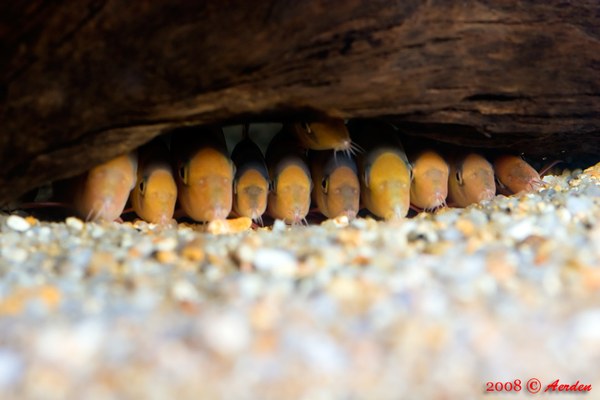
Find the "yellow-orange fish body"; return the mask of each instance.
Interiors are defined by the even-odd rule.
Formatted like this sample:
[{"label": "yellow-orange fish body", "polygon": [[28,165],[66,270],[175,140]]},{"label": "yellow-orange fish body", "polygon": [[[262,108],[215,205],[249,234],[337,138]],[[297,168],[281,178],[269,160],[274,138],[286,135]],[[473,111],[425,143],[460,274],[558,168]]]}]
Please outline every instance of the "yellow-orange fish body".
[{"label": "yellow-orange fish body", "polygon": [[387,124],[379,121],[355,120],[348,123],[353,140],[365,150],[357,154],[357,161],[361,187],[360,191],[362,202],[367,209],[376,216],[388,220],[404,218],[407,214],[410,204],[411,167],[403,147],[395,130]]},{"label": "yellow-orange fish body", "polygon": [[344,151],[349,152],[353,151],[353,145],[347,128],[344,123],[343,119],[333,118],[322,118],[324,119],[308,122],[300,122],[292,124],[290,128],[296,136],[304,148],[314,150],[327,150]]},{"label": "yellow-orange fish body", "polygon": [[494,169],[498,184],[498,190],[506,190],[510,193],[528,192],[533,191],[543,186],[543,182],[538,172],[533,167],[520,157],[513,155],[500,155],[494,161]]},{"label": "yellow-orange fish body", "polygon": [[136,182],[137,162],[137,154],[133,152],[115,158],[92,168],[85,173],[68,181],[72,188],[68,190],[74,207],[77,213],[83,218],[90,221],[113,221],[119,218],[125,207],[130,193]]},{"label": "yellow-orange fish body", "polygon": [[410,200],[412,204],[424,210],[433,210],[445,206],[448,193],[448,182],[449,168],[448,164],[442,156],[436,151],[432,149],[424,149],[409,155],[409,160],[412,167],[412,178],[410,196]]},{"label": "yellow-orange fish body", "polygon": [[298,224],[304,221],[310,207],[312,183],[309,169],[301,145],[291,132],[287,126],[271,140],[266,153],[266,160],[272,185],[268,198],[267,212],[272,218],[284,220],[287,224]]},{"label": "yellow-orange fish body", "polygon": [[233,197],[232,192],[232,184],[234,176],[234,166],[228,155],[226,144],[222,130],[216,127],[192,128],[181,128],[173,132],[171,149],[174,162],[176,180],[178,189],[178,200],[181,207],[188,216],[196,221],[205,222],[226,219],[232,208]]},{"label": "yellow-orange fish body", "polygon": [[236,173],[233,188],[234,195],[233,208],[234,212],[239,216],[248,217],[255,221],[261,222],[267,207],[267,200],[269,192],[269,177],[267,167],[264,158],[260,149],[248,136],[237,144],[232,153],[231,157],[236,167]]},{"label": "yellow-orange fish body", "polygon": [[356,163],[351,156],[345,153],[335,155],[334,151],[320,151],[311,153],[310,162],[310,169],[313,182],[312,199],[317,205],[321,213],[328,218],[334,218],[340,216],[346,216],[350,219],[355,218],[359,210],[360,196],[360,185]]},{"label": "yellow-orange fish body", "polygon": [[131,202],[134,210],[137,215],[144,220],[151,223],[162,224],[166,224],[172,220],[177,199],[177,186],[171,164],[169,151],[165,143],[159,138],[143,146],[138,149],[139,162],[137,176],[137,182],[130,196]]},{"label": "yellow-orange fish body", "polygon": [[482,201],[489,200],[495,196],[496,188],[494,177],[494,170],[490,162],[483,156],[474,152],[460,154],[450,159],[450,169],[448,181],[448,201],[451,205],[459,207],[466,207],[472,204]]}]

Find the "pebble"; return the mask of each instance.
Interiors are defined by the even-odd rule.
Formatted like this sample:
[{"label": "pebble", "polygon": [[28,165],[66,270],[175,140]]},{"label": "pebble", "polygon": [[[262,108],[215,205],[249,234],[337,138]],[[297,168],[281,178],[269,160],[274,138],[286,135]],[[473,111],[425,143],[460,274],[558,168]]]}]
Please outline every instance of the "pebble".
[{"label": "pebble", "polygon": [[82,222],[79,218],[73,217],[67,217],[65,221],[65,224],[69,227],[76,231],[79,231],[83,230],[84,226],[85,226],[83,220]]},{"label": "pebble", "polygon": [[17,215],[11,215],[6,219],[6,223],[8,227],[18,232],[24,232],[30,229],[31,228],[31,224],[24,218]]},{"label": "pebble", "polygon": [[167,237],[162,239],[161,239],[156,242],[155,245],[156,250],[163,252],[169,252],[174,251],[178,244],[178,240],[174,237]]},{"label": "pebble", "polygon": [[3,247],[1,252],[2,256],[8,260],[18,264],[22,263],[28,258],[28,253],[25,249],[17,247]]},{"label": "pebble", "polygon": [[172,293],[173,297],[179,301],[197,302],[200,298],[198,293],[196,289],[189,281],[183,280],[179,280],[173,284]]},{"label": "pebble", "polygon": [[526,218],[522,220],[517,222],[512,222],[509,226],[506,232],[508,236],[516,241],[521,241],[525,239],[534,233],[534,225],[533,220],[529,218]]},{"label": "pebble", "polygon": [[250,340],[250,334],[247,323],[242,316],[232,312],[228,312],[220,315],[214,315],[211,319],[211,323],[204,327],[204,338],[208,346],[213,350],[225,356],[233,356],[246,348]]},{"label": "pebble", "polygon": [[285,250],[279,249],[270,249],[258,249],[255,253],[253,262],[256,269],[260,271],[274,274],[280,276],[287,276],[292,275],[296,272],[298,265],[296,258],[292,254]]},{"label": "pebble", "polygon": [[8,349],[0,348],[0,389],[5,390],[8,388],[16,386],[21,379],[24,371],[25,363],[21,356],[16,352]]}]

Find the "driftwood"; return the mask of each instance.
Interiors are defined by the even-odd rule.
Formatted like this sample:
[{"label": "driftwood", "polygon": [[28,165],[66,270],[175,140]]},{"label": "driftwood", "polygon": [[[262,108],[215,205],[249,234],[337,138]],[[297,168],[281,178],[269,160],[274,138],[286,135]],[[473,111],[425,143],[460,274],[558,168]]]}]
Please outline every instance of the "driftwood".
[{"label": "driftwood", "polygon": [[600,3],[596,0],[565,1],[511,0],[341,0],[251,2],[246,0],[194,1],[69,1],[17,0],[0,5],[0,153],[3,167],[0,171],[0,202],[8,200],[47,180],[72,175],[108,158],[131,149],[170,128],[193,123],[219,123],[314,116],[323,113],[345,117],[388,117],[405,130],[449,142],[487,147],[506,147],[550,156],[561,150],[598,155],[600,151]]}]

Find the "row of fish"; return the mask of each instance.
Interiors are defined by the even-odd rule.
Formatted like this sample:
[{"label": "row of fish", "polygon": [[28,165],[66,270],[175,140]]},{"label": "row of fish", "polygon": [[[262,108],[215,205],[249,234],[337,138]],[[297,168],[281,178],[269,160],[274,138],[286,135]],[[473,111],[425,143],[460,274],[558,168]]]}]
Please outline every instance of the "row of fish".
[{"label": "row of fish", "polygon": [[133,209],[140,218],[153,223],[166,223],[172,219],[177,202],[187,216],[197,221],[209,221],[225,219],[231,214],[250,218],[261,223],[263,214],[294,224],[303,222],[310,210],[311,200],[322,214],[329,218],[345,215],[350,219],[355,217],[362,205],[377,217],[385,219],[404,218],[411,207],[422,210],[434,210],[447,204],[462,207],[493,197],[497,191],[507,194],[534,189],[542,184],[538,172],[518,156],[508,155],[496,156],[493,165],[483,156],[475,152],[454,152],[445,155],[433,147],[413,146],[406,153],[397,131],[389,124],[375,120],[352,120],[346,125],[342,120],[332,119],[315,122],[286,124],[270,142],[264,157],[260,149],[245,131],[244,137],[229,155],[222,129],[217,127],[185,127],[172,132],[170,148],[159,138],[143,146],[135,152],[115,158],[68,182],[64,190],[59,190],[81,216],[89,220],[115,220],[121,215],[129,198]]}]

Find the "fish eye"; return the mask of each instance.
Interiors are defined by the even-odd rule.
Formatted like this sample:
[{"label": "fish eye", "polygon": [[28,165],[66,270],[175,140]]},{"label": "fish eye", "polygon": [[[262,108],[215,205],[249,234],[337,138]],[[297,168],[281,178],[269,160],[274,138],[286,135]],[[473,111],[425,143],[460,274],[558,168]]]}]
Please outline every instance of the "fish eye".
[{"label": "fish eye", "polygon": [[144,195],[145,193],[146,188],[146,184],[147,178],[144,178],[140,181],[139,185],[139,189],[141,194]]},{"label": "fish eye", "polygon": [[321,186],[323,191],[323,193],[327,194],[328,192],[329,180],[329,176],[324,176],[321,182]]},{"label": "fish eye", "polygon": [[459,184],[459,185],[463,185],[464,183],[461,171],[457,170],[456,173],[456,179]]}]

